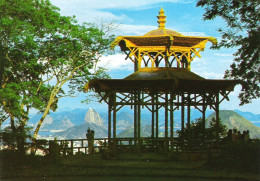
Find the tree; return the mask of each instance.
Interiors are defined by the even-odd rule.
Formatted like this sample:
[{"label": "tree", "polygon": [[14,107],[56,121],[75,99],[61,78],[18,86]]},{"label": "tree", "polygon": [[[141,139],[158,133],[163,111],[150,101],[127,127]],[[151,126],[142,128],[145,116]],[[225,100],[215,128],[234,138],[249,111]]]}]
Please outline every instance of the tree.
[{"label": "tree", "polygon": [[[79,25],[74,17],[61,16],[57,8],[52,5],[48,0],[36,0],[28,1],[20,0],[16,1],[10,0],[4,0],[0,2],[0,36],[1,40],[0,49],[1,54],[0,58],[1,62],[1,66],[0,113],[4,116],[2,121],[9,117],[11,121],[11,126],[14,130],[20,126],[24,126],[28,120],[28,115],[31,108],[35,108],[44,114],[39,121],[33,136],[36,138],[41,125],[49,111],[57,109],[57,103],[60,98],[68,96],[75,96],[75,93],[82,90],[85,83],[91,79],[97,77],[107,77],[103,68],[95,68],[96,63],[102,54],[108,50],[112,36],[108,36],[104,31],[91,24],[86,23]],[[65,83],[69,88],[64,89]]]},{"label": "tree", "polygon": [[260,22],[259,24],[260,16],[260,11],[259,0],[224,0],[220,1],[208,0],[198,0],[197,6],[204,7],[205,11],[206,11],[203,16],[203,20],[211,20],[218,17],[222,17],[227,24],[227,29],[220,28],[218,31],[221,33],[222,38],[219,44],[215,48],[219,49],[219,48],[223,47],[227,48],[236,47],[238,48],[234,56],[234,61],[230,67],[230,69],[225,71],[225,78],[232,78],[244,81],[243,88],[239,95],[240,101],[240,105],[250,103],[252,99],[256,99],[260,97],[260,62],[259,58],[260,50],[259,51],[260,45]]},{"label": "tree", "polygon": [[[191,127],[185,127],[183,131],[182,130],[178,130],[177,132],[180,138],[185,139],[192,139],[205,140],[203,139],[211,140],[225,137],[227,132],[227,127],[220,121],[219,125],[217,125],[216,118],[214,117],[210,120],[206,120],[208,127],[207,125],[204,129],[204,126],[202,118],[199,118],[192,122],[190,126]],[[218,135],[218,138],[215,136]]]},{"label": "tree", "polygon": [[18,130],[23,129],[28,119],[29,111],[32,107],[42,111],[43,106],[46,101],[51,90],[51,86],[47,85],[38,86],[41,79],[40,75],[43,75],[47,68],[39,59],[45,50],[44,46],[42,43],[46,34],[50,34],[51,30],[42,23],[43,19],[43,12],[39,9],[44,9],[47,11],[48,2],[40,4],[40,1],[22,1],[4,0],[0,2],[0,61],[1,65],[0,72],[0,112],[1,116],[0,120],[0,124],[9,118],[11,123],[11,128],[13,132],[17,132]]}]

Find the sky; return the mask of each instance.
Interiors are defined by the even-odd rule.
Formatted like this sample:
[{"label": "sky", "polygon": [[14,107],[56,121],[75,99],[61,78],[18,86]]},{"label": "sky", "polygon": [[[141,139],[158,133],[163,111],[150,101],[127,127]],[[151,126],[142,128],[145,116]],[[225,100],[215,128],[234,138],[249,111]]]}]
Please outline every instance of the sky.
[{"label": "sky", "polygon": [[[99,25],[108,23],[112,23],[114,28],[112,33],[117,36],[134,35],[140,36],[150,31],[158,28],[157,17],[160,9],[163,8],[166,16],[166,28],[176,31],[184,35],[193,36],[212,36],[220,40],[220,35],[217,30],[226,26],[222,19],[218,18],[210,21],[202,21],[204,11],[201,7],[196,7],[196,0],[108,0],[51,0],[52,4],[60,8],[60,13],[65,16],[71,16],[75,15],[79,24],[85,22]],[[233,61],[233,54],[236,50],[235,48],[231,49],[226,49],[214,50],[210,49],[212,43],[208,42],[205,49],[201,54],[202,58],[195,58],[191,64],[191,71],[205,78],[212,79],[223,79],[224,74],[226,69],[228,69]],[[105,66],[111,78],[123,78],[133,73],[134,69],[133,63],[129,60],[125,60],[125,55],[117,50],[113,55],[103,56],[98,66]],[[225,110],[233,110],[237,109],[242,111],[260,114],[260,99],[254,100],[249,104],[243,106],[239,106],[239,100],[237,97],[242,87],[238,85],[233,92],[229,94],[230,101],[225,101],[220,105],[220,109]],[[78,97],[70,98],[64,98],[59,101],[59,105],[60,109],[67,107],[72,108],[93,108],[99,110],[107,109],[107,104],[92,102],[88,105],[80,103],[84,98],[90,95],[85,93],[79,93]]]}]

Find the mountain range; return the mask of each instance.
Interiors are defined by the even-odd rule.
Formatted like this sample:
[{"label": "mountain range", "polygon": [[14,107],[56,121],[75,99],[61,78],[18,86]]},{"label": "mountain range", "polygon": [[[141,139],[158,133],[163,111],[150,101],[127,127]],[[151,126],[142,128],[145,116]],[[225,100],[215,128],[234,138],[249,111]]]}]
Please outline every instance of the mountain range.
[{"label": "mountain range", "polygon": [[[254,124],[236,112],[235,111],[223,110],[221,111],[220,112],[220,120],[224,126],[225,125],[227,128],[228,129],[233,129],[235,128],[242,133],[243,131],[250,130],[250,137],[253,138],[260,138],[260,127],[255,126]],[[214,116],[215,118],[215,113],[212,113],[208,118],[208,120],[211,120]]]},{"label": "mountain range", "polygon": [[[227,129],[236,129],[242,133],[243,131],[250,130],[250,137],[253,138],[260,138],[260,128],[256,126],[248,120],[239,114],[234,111],[225,110],[221,110],[223,111],[220,111],[220,119],[221,123],[227,127]],[[141,137],[150,137],[151,135],[151,125],[146,125],[141,128]],[[134,130],[133,126],[129,128],[119,134],[118,133],[118,137],[133,137],[134,135]],[[216,116],[214,111],[214,113],[213,113],[207,117],[207,120],[206,127],[209,126],[209,123],[212,118]],[[160,129],[159,137],[160,136],[164,136],[163,127],[163,129]]]},{"label": "mountain range", "polygon": [[[43,123],[39,134],[45,132],[45,135],[48,134],[58,137],[69,139],[73,139],[84,138],[88,127],[89,127],[95,131],[95,137],[107,137],[107,132],[108,118],[107,113],[101,112],[100,114],[93,109],[89,108],[88,110],[84,109],[79,109],[67,110],[60,112],[53,112],[48,115]],[[238,111],[220,111],[220,117],[223,122],[227,127],[233,129],[235,126],[242,130],[247,130],[249,129],[252,136],[260,138],[260,128],[256,126],[260,117],[260,115],[256,115],[251,113]],[[132,110],[125,110],[117,112],[117,132],[118,136],[124,137],[124,131],[131,132],[133,125],[133,121],[134,119]],[[146,126],[151,124],[151,113],[148,111],[143,111],[141,117],[141,125],[144,130],[144,136],[152,134],[148,131],[152,126]],[[174,128],[180,128],[180,111],[174,111]],[[160,127],[160,131],[164,131],[164,111],[159,112],[161,118],[159,121]],[[197,110],[193,109],[191,111],[191,120],[201,117],[201,113]],[[35,115],[31,116],[30,123],[35,126],[41,115]],[[206,116],[210,119],[215,113],[210,110],[206,112]],[[245,118],[246,117],[251,118],[252,122]]]}]

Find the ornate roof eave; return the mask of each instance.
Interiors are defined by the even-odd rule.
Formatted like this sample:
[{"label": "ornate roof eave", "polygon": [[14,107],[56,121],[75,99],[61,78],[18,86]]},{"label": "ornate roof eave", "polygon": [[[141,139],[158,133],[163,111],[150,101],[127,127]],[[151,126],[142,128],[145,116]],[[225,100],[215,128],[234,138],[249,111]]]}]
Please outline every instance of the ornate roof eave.
[{"label": "ornate roof eave", "polygon": [[[182,48],[180,47],[187,48],[205,48],[206,43],[209,41],[214,45],[217,44],[217,39],[213,37],[201,37],[191,36],[187,36],[179,35],[181,36],[163,35],[159,35],[155,36],[118,36],[111,44],[111,49],[112,49],[116,48],[114,47],[118,45],[122,48],[120,49],[124,48],[120,46],[120,42],[123,41],[124,41],[125,45],[125,48],[146,47],[166,47],[164,46],[173,47],[177,47]],[[148,44],[146,45],[139,46],[131,40],[133,38],[137,40],[140,39],[147,39],[147,40],[155,38],[166,38],[164,37],[169,37],[169,43],[168,43],[163,46],[152,46]],[[180,38],[181,38],[188,42],[193,39],[200,39],[202,40],[198,43],[192,46],[174,46],[174,40]],[[159,39],[158,41],[160,41]]]},{"label": "ornate roof eave", "polygon": [[238,84],[241,84],[241,81],[235,80],[212,80],[208,79],[202,80],[198,80],[176,79],[150,80],[136,80],[114,79],[97,79],[91,81],[84,86],[84,92],[88,92],[89,90],[93,90],[100,93],[113,91],[120,92],[130,92],[138,90],[141,91],[141,90],[149,92],[173,92],[171,91],[178,92],[201,93],[205,92],[208,93],[222,91],[233,91],[235,86]]}]

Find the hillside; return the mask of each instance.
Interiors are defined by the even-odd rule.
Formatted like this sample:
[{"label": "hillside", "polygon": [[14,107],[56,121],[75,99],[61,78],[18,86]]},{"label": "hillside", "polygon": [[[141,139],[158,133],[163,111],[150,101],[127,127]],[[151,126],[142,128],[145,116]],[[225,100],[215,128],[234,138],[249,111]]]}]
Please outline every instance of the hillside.
[{"label": "hillside", "polygon": [[[134,137],[134,127],[133,126],[126,128],[126,129],[117,135],[117,137],[121,138],[130,137]],[[142,127],[141,128],[141,137],[151,137],[151,125],[146,125]],[[164,133],[159,131],[159,137],[163,136],[164,134]]]},{"label": "hillside", "polygon": [[[220,111],[220,118],[222,123],[227,126],[228,129],[232,129],[235,128],[240,131],[242,132],[245,130],[249,130],[250,132],[250,137],[253,138],[260,138],[260,128],[256,126],[248,120],[239,114],[234,111],[227,110],[224,110]],[[212,113],[208,118],[208,120],[211,120],[214,116],[215,118],[215,113]]]},{"label": "hillside", "polygon": [[101,126],[99,126],[94,123],[90,122],[87,122],[81,125],[75,126],[66,130],[55,134],[54,137],[57,137],[59,139],[86,139],[86,135],[88,127],[93,130],[95,131],[95,138],[102,138],[107,137],[108,133],[106,129]]},{"label": "hillside", "polygon": [[[134,137],[134,127],[132,126],[128,128],[123,131],[116,136],[122,138],[127,137]],[[151,125],[147,125],[143,127],[141,129],[141,137],[151,137]]]}]

